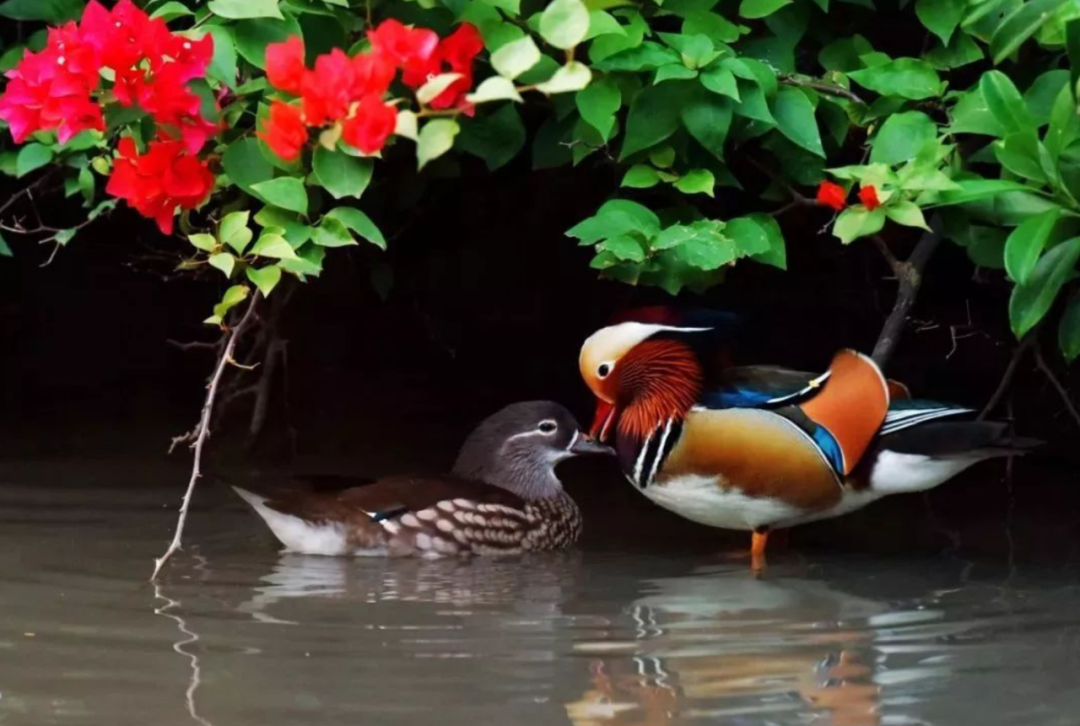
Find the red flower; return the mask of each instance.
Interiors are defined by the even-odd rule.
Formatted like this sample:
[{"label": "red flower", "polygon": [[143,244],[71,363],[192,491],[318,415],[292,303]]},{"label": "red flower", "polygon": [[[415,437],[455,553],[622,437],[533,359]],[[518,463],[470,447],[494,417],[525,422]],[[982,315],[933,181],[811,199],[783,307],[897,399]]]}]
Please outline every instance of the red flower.
[{"label": "red flower", "polygon": [[118,145],[120,155],[116,160],[106,189],[107,193],[123,199],[143,215],[154,219],[163,233],[171,235],[176,208],[195,209],[208,197],[214,186],[214,177],[204,162],[185,152],[181,142],[168,140],[150,142],[146,155],[139,155],[132,139],[126,136]]},{"label": "red flower", "polygon": [[62,144],[81,131],[88,129],[105,130],[104,122],[99,106],[89,101],[89,93],[84,76],[68,72],[65,58],[54,44],[39,53],[26,53],[19,65],[6,74],[10,81],[0,99],[0,117],[8,122],[14,141],[19,144],[30,134],[43,129],[55,129]]},{"label": "red flower", "polygon": [[308,141],[308,132],[301,113],[300,109],[276,100],[270,107],[269,116],[262,131],[258,132],[258,136],[263,139],[274,153],[286,161],[291,161],[297,158]]},{"label": "red flower", "polygon": [[414,62],[406,66],[403,75],[403,82],[411,88],[418,88],[436,75],[446,72],[459,73],[462,77],[456,80],[428,104],[434,109],[444,109],[464,105],[464,96],[473,86],[473,61],[483,48],[483,41],[478,30],[470,23],[462,23],[455,32],[440,42],[435,52],[425,61]]},{"label": "red flower", "polygon": [[298,36],[292,36],[287,41],[268,45],[266,51],[266,70],[269,83],[277,89],[296,95],[300,94],[306,69],[304,58],[305,51],[303,42]]},{"label": "red flower", "polygon": [[318,126],[330,121],[335,121],[345,117],[353,100],[354,72],[353,61],[342,51],[336,48],[329,53],[320,56],[316,60],[314,70],[304,72],[302,92],[304,113],[308,124]]},{"label": "red flower", "polygon": [[395,129],[397,113],[394,107],[385,103],[376,95],[369,95],[361,100],[354,116],[346,121],[343,128],[343,139],[350,145],[366,154],[372,154],[381,150]]},{"label": "red flower", "polygon": [[819,187],[816,199],[820,205],[827,206],[837,211],[843,210],[846,205],[846,192],[843,187],[833,182],[823,181]]},{"label": "red flower", "polygon": [[373,31],[369,31],[368,36],[376,53],[383,55],[395,65],[403,67],[413,64],[426,62],[435,51],[440,39],[435,32],[427,29],[407,27],[397,20],[390,19],[383,22]]},{"label": "red flower", "polygon": [[861,187],[858,196],[859,200],[871,211],[872,211],[882,205],[878,198],[876,188],[872,186],[867,186]]},{"label": "red flower", "polygon": [[356,56],[352,59],[353,71],[353,84],[352,93],[355,98],[361,98],[368,95],[376,95],[381,96],[386,93],[395,74],[396,70],[393,64],[381,55],[373,53],[364,53]]}]

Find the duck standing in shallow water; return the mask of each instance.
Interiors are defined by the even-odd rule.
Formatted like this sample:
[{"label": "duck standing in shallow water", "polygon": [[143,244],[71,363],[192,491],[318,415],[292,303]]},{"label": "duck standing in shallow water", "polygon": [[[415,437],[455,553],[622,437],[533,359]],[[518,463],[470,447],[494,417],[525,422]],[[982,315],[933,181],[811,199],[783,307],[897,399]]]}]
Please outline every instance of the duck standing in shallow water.
[{"label": "duck standing in shallow water", "polygon": [[289,552],[316,555],[507,555],[568,548],[576,542],[583,526],[580,511],[555,474],[556,464],[576,455],[613,452],[582,434],[573,415],[558,403],[544,401],[512,404],[482,422],[466,440],[450,475],[430,477],[394,477],[335,493],[296,492],[266,497],[235,487],[236,492],[254,508]]},{"label": "duck standing in shallow water", "polygon": [[613,440],[620,465],[628,479],[651,501],[695,522],[719,528],[753,531],[752,552],[755,570],[763,566],[768,531],[849,513],[889,494],[922,491],[935,487],[981,460],[1021,453],[1036,442],[1007,439],[1005,423],[951,420],[973,411],[959,406],[908,399],[905,388],[885,378],[872,360],[850,349],[837,353],[827,373],[818,376],[771,366],[729,367],[716,365],[715,342],[731,319],[718,314],[710,326],[707,316],[696,315],[693,324],[673,324],[670,317],[658,323],[653,309],[641,321],[625,316],[624,322],[598,330],[584,343],[579,360],[581,375],[598,400],[593,432],[602,441]]}]

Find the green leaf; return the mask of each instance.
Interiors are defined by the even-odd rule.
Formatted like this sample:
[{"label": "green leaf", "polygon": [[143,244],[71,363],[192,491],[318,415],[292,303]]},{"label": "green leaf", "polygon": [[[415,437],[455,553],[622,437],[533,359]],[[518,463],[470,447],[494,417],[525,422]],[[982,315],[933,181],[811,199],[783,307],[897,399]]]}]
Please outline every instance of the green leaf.
[{"label": "green leaf", "polygon": [[539,31],[542,37],[552,46],[562,49],[569,49],[579,44],[585,37],[588,32],[590,20],[589,11],[584,2],[580,0],[553,0],[545,9],[541,15],[539,25]]},{"label": "green leaf", "polygon": [[52,149],[40,143],[31,143],[24,146],[20,149],[16,158],[16,176],[20,178],[46,165],[52,160],[54,155]]},{"label": "green leaf", "polygon": [[769,253],[772,245],[770,238],[771,232],[763,226],[757,218],[748,216],[729,220],[724,229],[726,235],[731,237],[741,255],[757,255]]},{"label": "green leaf", "polygon": [[536,84],[535,89],[547,95],[559,93],[579,91],[587,87],[591,81],[592,73],[589,67],[577,61],[570,61],[565,65],[558,68],[549,80]]},{"label": "green leaf", "polygon": [[375,162],[371,159],[353,157],[338,151],[331,151],[322,146],[317,146],[313,155],[313,171],[320,184],[336,199],[347,197],[360,198],[371,181]]},{"label": "green leaf", "polygon": [[334,219],[342,222],[345,226],[364,239],[382,249],[386,249],[386,241],[381,231],[364,212],[350,207],[338,207],[327,213],[324,218]]},{"label": "green leaf", "polygon": [[59,25],[67,21],[76,19],[80,16],[85,5],[84,0],[10,0],[0,5],[0,15],[14,20],[33,21],[41,21],[54,25]]},{"label": "green leaf", "polygon": [[787,5],[791,4],[794,0],[741,0],[739,11],[739,15],[745,18],[752,19],[759,19],[771,15]]},{"label": "green leaf", "polygon": [[212,58],[207,70],[207,77],[225,84],[231,88],[235,89],[237,85],[237,57],[234,37],[231,29],[226,26],[209,26],[205,31],[213,37],[214,48]]},{"label": "green leaf", "polygon": [[723,232],[723,223],[711,220],[701,220],[685,226],[693,234],[674,248],[676,257],[679,261],[701,270],[710,271],[732,262],[740,255],[733,240]]},{"label": "green leaf", "polygon": [[599,245],[598,249],[609,252],[621,260],[635,262],[642,262],[645,258],[645,252],[640,241],[635,237],[628,234],[612,236]]},{"label": "green leaf", "polygon": [[604,71],[635,71],[655,70],[663,66],[681,62],[680,56],[672,50],[652,42],[646,42],[640,46],[629,49],[613,55],[603,61],[594,63],[593,67],[597,70]]},{"label": "green leaf", "polygon": [[1062,90],[1068,85],[1070,75],[1068,70],[1062,69],[1055,69],[1042,74],[1031,84],[1024,94],[1024,98],[1035,124],[1040,127],[1048,123],[1053,112],[1054,106]]},{"label": "green leaf", "polygon": [[182,3],[175,0],[170,0],[153,11],[150,15],[151,19],[161,19],[168,22],[179,17],[184,17],[193,16],[194,12],[188,8]]},{"label": "green leaf", "polygon": [[[500,100],[510,100],[522,104],[523,99],[511,80],[498,76],[491,76],[480,83],[473,93],[467,94],[466,99],[469,103],[478,104]],[[416,117],[411,111],[399,112],[398,119],[399,129],[394,132],[415,140],[418,136],[416,132]],[[401,126],[404,119],[408,119],[409,130],[405,131]]]},{"label": "green leaf", "polygon": [[[785,270],[787,269],[786,260],[786,250],[785,241],[779,225],[773,217],[767,214],[756,213],[744,218],[754,220],[764,233],[768,244],[768,249],[762,252],[751,255],[755,261]],[[731,220],[730,224],[737,220]]]},{"label": "green leaf", "polygon": [[1035,130],[1035,124],[1027,105],[1011,80],[1000,71],[990,71],[982,75],[979,85],[979,89],[991,114],[1006,134]]},{"label": "green leaf", "polygon": [[650,151],[649,156],[649,160],[654,166],[665,169],[669,169],[674,163],[676,156],[675,149],[670,146],[665,146],[656,148]]},{"label": "green leaf", "polygon": [[947,46],[938,45],[923,57],[940,71],[958,68],[980,61],[984,58],[984,54],[980,46],[967,33],[956,33]]},{"label": "green leaf", "polygon": [[741,37],[740,27],[732,23],[717,13],[703,10],[686,14],[682,27],[682,34],[691,35],[699,34],[707,36],[715,42],[724,43],[733,43]]},{"label": "green leaf", "polygon": [[231,277],[235,268],[236,259],[231,253],[224,252],[216,254],[210,256],[209,260],[209,264],[213,267],[222,271],[228,279]]},{"label": "green leaf", "polygon": [[567,236],[579,239],[582,245],[593,244],[610,236],[636,232],[649,239],[656,235],[660,230],[659,218],[651,210],[637,203],[625,200],[612,200],[602,205],[595,215],[579,223],[566,232]]},{"label": "green leaf", "polygon": [[959,185],[958,190],[941,192],[939,203],[944,206],[962,204],[990,198],[1009,192],[1031,191],[1031,187],[1014,181],[974,178],[953,180]]},{"label": "green leaf", "polygon": [[223,218],[219,227],[219,236],[222,243],[227,245],[233,249],[237,255],[242,255],[253,237],[253,232],[247,227],[251,213],[247,211],[231,212]]},{"label": "green leaf", "polygon": [[1052,209],[1028,219],[1015,228],[1006,241],[1004,255],[1005,266],[1010,278],[1019,284],[1027,283],[1061,216],[1060,209]]},{"label": "green leaf", "polygon": [[247,277],[258,289],[264,297],[268,297],[279,282],[281,278],[282,272],[280,268],[276,266],[269,266],[261,268],[247,267],[245,272]]},{"label": "green leaf", "polygon": [[296,257],[296,252],[284,237],[278,234],[268,232],[264,232],[255,244],[250,251],[250,255],[279,259],[287,259]]},{"label": "green leaf", "polygon": [[213,235],[202,233],[189,235],[188,238],[189,242],[198,249],[209,252],[213,251],[217,245],[217,241]]},{"label": "green leaf", "polygon": [[233,142],[226,148],[222,159],[223,167],[230,180],[246,192],[260,199],[265,199],[254,188],[257,184],[270,180],[273,176],[273,167],[264,157],[259,148],[258,139],[248,137]]},{"label": "green leaf", "polygon": [[883,64],[849,73],[849,77],[860,85],[883,96],[896,96],[912,100],[920,100],[940,96],[944,90],[944,86],[936,70],[927,62],[911,58],[900,58]]},{"label": "green leaf", "polygon": [[589,29],[585,39],[588,40],[605,35],[613,34],[626,37],[627,31],[618,21],[613,15],[603,10],[590,10],[590,20]]},{"label": "green leaf", "polygon": [[605,141],[609,140],[615,125],[616,115],[622,103],[622,96],[618,85],[611,77],[606,77],[598,81],[591,83],[587,88],[578,92],[575,99],[578,110],[582,118],[587,123],[597,130]]},{"label": "green leaf", "polygon": [[701,74],[700,79],[703,86],[712,92],[727,96],[738,102],[740,97],[736,80],[731,71],[722,67],[713,67]]},{"label": "green leaf", "polygon": [[1044,138],[1045,145],[1053,158],[1058,158],[1075,141],[1080,137],[1080,120],[1071,88],[1067,84],[1061,90],[1051,110],[1048,129]]},{"label": "green leaf", "polygon": [[[298,21],[290,15],[286,15],[284,20],[262,18],[243,20],[236,23],[233,30],[236,48],[240,56],[259,69],[265,69],[265,48],[272,43],[284,42],[294,35],[302,38],[303,34]],[[245,4],[247,0],[235,0]]]},{"label": "green leaf", "polygon": [[711,197],[714,196],[715,178],[714,174],[710,171],[703,169],[695,169],[690,171],[673,184],[680,191],[686,194],[703,193]]},{"label": "green leaf", "polygon": [[234,285],[227,289],[223,296],[222,301],[213,307],[214,315],[203,322],[210,324],[219,325],[223,324],[224,318],[230,310],[249,296],[250,290],[246,285]]},{"label": "green leaf", "polygon": [[447,119],[433,119],[425,124],[420,131],[417,146],[418,168],[422,170],[425,165],[446,153],[453,147],[454,140],[460,131],[460,127],[455,120]]},{"label": "green leaf", "polygon": [[772,112],[781,133],[795,144],[816,155],[824,158],[825,154],[822,144],[813,106],[806,94],[797,88],[786,86],[779,89],[772,105]]},{"label": "green leaf", "polygon": [[461,73],[442,73],[431,77],[415,92],[417,100],[421,105],[426,105],[441,95],[454,83],[463,77]]},{"label": "green leaf", "polygon": [[655,169],[649,166],[641,164],[637,164],[630,168],[624,176],[621,183],[621,187],[640,188],[650,188],[658,184],[661,181],[659,175]]},{"label": "green leaf", "polygon": [[1006,137],[1003,141],[995,142],[993,149],[997,159],[1006,169],[1019,176],[1038,182],[1046,182],[1048,178],[1041,158],[1046,154],[1048,164],[1052,167],[1052,162],[1048,157],[1048,153],[1039,141],[1036,132],[1032,130],[1022,132],[1014,133]]},{"label": "green leaf", "polygon": [[923,147],[937,139],[937,126],[931,118],[922,112],[910,111],[895,114],[889,117],[881,127],[873,139],[870,157],[871,163],[896,164],[913,159]]},{"label": "green leaf", "polygon": [[308,207],[308,196],[302,180],[294,177],[281,177],[255,184],[251,188],[269,203],[282,209],[295,212],[306,216]]},{"label": "green leaf", "polygon": [[683,124],[689,133],[708,151],[720,160],[724,160],[724,146],[731,124],[733,103],[730,99],[706,91],[701,87],[683,104],[681,116]]},{"label": "green leaf", "polygon": [[0,257],[13,257],[13,253],[10,247],[1,234],[0,236]]},{"label": "green leaf", "polygon": [[210,0],[208,6],[210,11],[220,17],[231,19],[272,18],[282,19],[284,18],[278,6],[278,0]]},{"label": "green leaf", "polygon": [[290,212],[271,206],[266,206],[255,215],[255,221],[264,228],[276,227],[284,230],[284,235],[294,248],[298,248],[311,238],[312,228],[307,224],[301,221],[296,213]]},{"label": "green leaf", "polygon": [[499,75],[511,80],[516,78],[533,67],[540,62],[541,54],[539,49],[531,36],[525,36],[520,39],[503,45],[491,55],[492,66]]},{"label": "green leaf", "polygon": [[907,200],[901,200],[891,203],[883,207],[886,215],[889,219],[903,226],[914,227],[929,230],[921,208],[912,202]]},{"label": "green leaf", "polygon": [[1070,239],[1050,249],[1041,257],[1025,284],[1018,284],[1014,289],[1010,300],[1009,313],[1012,329],[1017,338],[1021,338],[1039,323],[1049,310],[1064,283],[1075,273],[1076,262],[1080,257],[1080,237]]},{"label": "green leaf", "polygon": [[331,217],[324,217],[319,226],[315,228],[313,236],[314,243],[322,247],[331,248],[350,246],[354,246],[358,244],[353,238],[345,224],[338,219]]},{"label": "green leaf", "polygon": [[916,0],[915,9],[917,15],[924,26],[938,37],[944,45],[948,45],[953,34],[963,18],[966,8],[965,0]]},{"label": "green leaf", "polygon": [[1059,346],[1064,356],[1069,363],[1074,362],[1080,355],[1080,293],[1074,293],[1066,306],[1059,323],[1058,336]]},{"label": "green leaf", "polygon": [[673,82],[647,88],[637,95],[631,105],[627,119],[625,136],[620,153],[620,160],[625,159],[634,153],[648,148],[669,138],[679,128],[680,106],[686,94],[683,83]]},{"label": "green leaf", "polygon": [[954,133],[969,133],[1000,137],[1006,134],[1005,130],[991,111],[979,87],[976,86],[962,95],[952,111],[952,123],[950,130]]},{"label": "green leaf", "polygon": [[857,205],[841,212],[834,225],[833,232],[845,246],[858,238],[875,234],[883,228],[886,218],[885,212],[881,207],[872,211],[861,205]]},{"label": "green leaf", "polygon": [[1066,0],[1030,0],[1008,16],[997,28],[992,37],[990,45],[991,55],[995,66],[1007,58],[1038,30]]},{"label": "green leaf", "polygon": [[484,160],[489,170],[501,168],[515,158],[525,145],[527,134],[517,108],[510,103],[500,107],[493,113],[464,122],[461,134],[457,140],[458,146],[463,150]]},{"label": "green leaf", "polygon": [[688,68],[681,64],[670,64],[672,65],[663,66],[657,70],[653,81],[654,85],[670,80],[684,80],[696,78],[699,71]]}]

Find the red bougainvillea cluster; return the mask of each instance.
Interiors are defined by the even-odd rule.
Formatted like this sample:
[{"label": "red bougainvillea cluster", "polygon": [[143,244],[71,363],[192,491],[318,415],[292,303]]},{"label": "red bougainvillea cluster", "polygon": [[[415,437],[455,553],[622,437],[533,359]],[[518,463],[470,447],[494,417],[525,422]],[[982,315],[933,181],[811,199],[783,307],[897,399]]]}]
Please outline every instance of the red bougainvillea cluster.
[{"label": "red bougainvillea cluster", "polygon": [[170,234],[175,207],[194,208],[203,202],[213,188],[213,175],[195,155],[220,128],[200,114],[201,99],[187,87],[190,81],[204,76],[213,54],[213,38],[209,34],[198,40],[170,32],[163,20],[152,19],[129,0],[122,0],[110,11],[94,0],[89,2],[80,21],[49,29],[46,46],[40,53],[27,52],[18,65],[6,74],[10,80],[0,100],[0,117],[6,121],[17,144],[37,131],[55,131],[61,144],[84,130],[105,131],[103,105],[113,100],[123,107],[137,106],[155,120],[158,138],[150,142],[146,155],[139,155],[131,138],[121,142],[120,155],[106,191],[123,199],[145,215],[155,218],[163,231]]},{"label": "red bougainvillea cluster", "polygon": [[[843,187],[833,182],[825,181],[819,187],[816,198],[818,204],[829,207],[837,211],[842,211],[846,206],[847,193]],[[882,205],[877,194],[876,187],[870,185],[861,187],[858,193],[859,200],[871,211]]]},{"label": "red bougainvillea cluster", "polygon": [[473,85],[473,61],[483,48],[482,38],[474,26],[465,22],[452,34],[441,41],[433,30],[408,27],[395,20],[386,20],[368,34],[372,50],[350,58],[338,48],[317,58],[311,70],[304,64],[304,43],[297,37],[267,47],[267,79],[276,89],[300,97],[300,106],[280,101],[274,101],[260,135],[277,155],[286,160],[296,159],[308,141],[308,128],[340,124],[341,138],[366,155],[382,150],[396,126],[397,110],[384,99],[398,70],[402,70],[402,82],[415,90],[440,73],[456,73],[461,75],[428,104],[435,109],[457,108],[469,114],[472,108],[464,98]]}]

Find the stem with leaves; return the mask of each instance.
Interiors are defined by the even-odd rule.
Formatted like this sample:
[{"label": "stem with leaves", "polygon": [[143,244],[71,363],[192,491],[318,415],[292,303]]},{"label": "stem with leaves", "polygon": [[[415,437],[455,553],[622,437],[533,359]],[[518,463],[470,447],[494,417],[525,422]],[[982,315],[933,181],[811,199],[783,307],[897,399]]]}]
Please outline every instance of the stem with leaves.
[{"label": "stem with leaves", "polygon": [[220,382],[226,369],[230,364],[234,364],[233,355],[236,345],[246,326],[253,317],[260,296],[258,292],[254,292],[246,309],[238,324],[226,333],[226,342],[218,360],[216,368],[209,384],[199,423],[189,436],[193,439],[193,466],[187,489],[182,501],[174,536],[167,550],[161,557],[156,559],[151,581],[155,581],[164,565],[175,552],[181,548],[183,533],[191,501],[196,484],[201,476],[201,464],[204,445],[209,435],[214,406]]}]

